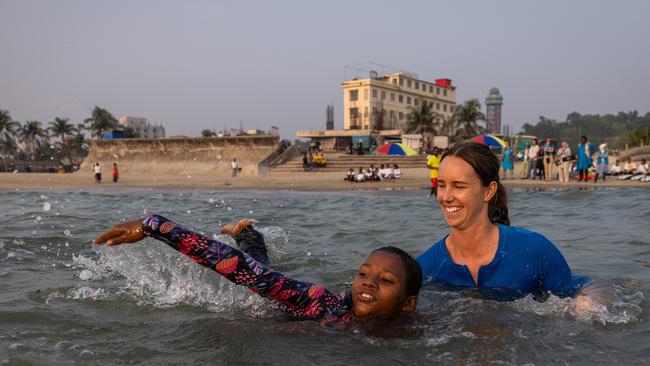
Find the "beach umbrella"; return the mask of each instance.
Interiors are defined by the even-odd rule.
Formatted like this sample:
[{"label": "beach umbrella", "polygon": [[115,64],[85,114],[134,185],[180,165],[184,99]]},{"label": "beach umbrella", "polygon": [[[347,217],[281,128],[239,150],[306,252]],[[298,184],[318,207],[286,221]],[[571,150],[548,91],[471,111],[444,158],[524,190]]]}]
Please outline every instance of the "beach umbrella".
[{"label": "beach umbrella", "polygon": [[481,143],[485,145],[491,146],[495,148],[501,148],[505,147],[505,141],[498,137],[490,134],[482,134],[480,135],[475,137],[471,139],[472,142],[476,142]]},{"label": "beach umbrella", "polygon": [[406,145],[399,143],[387,143],[377,150],[377,154],[392,155],[399,155],[408,156],[415,155],[418,153]]}]

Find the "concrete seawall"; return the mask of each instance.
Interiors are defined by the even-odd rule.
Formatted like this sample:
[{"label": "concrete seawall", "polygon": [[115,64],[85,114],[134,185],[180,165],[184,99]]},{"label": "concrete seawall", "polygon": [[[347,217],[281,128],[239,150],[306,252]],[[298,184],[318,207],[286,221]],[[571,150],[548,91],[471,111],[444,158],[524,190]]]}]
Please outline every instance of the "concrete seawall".
[{"label": "concrete seawall", "polygon": [[248,176],[257,176],[259,162],[263,160],[278,147],[279,136],[238,136],[232,137],[141,139],[94,140],[89,142],[89,154],[81,166],[81,172],[91,172],[93,163],[99,162],[106,178],[110,177],[110,169],[113,163],[117,163],[121,172],[140,173],[144,174],[151,172],[170,174],[221,175],[230,173],[230,162],[234,157],[242,168],[241,175]]}]

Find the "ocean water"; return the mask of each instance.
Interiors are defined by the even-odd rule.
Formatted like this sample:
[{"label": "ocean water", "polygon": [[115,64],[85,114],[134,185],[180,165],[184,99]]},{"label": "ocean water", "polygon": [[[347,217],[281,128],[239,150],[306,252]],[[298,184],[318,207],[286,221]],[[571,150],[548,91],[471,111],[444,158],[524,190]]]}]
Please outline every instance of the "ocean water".
[{"label": "ocean water", "polygon": [[244,217],[253,218],[266,237],[273,266],[295,278],[321,283],[336,291],[348,288],[359,264],[373,248],[394,244],[416,255],[448,233],[436,202],[425,199],[426,191],[365,191],[343,192],[248,191],[123,189],[108,186],[92,190],[0,191],[0,364],[20,365],[193,364],[449,364],[650,364],[650,191],[643,189],[555,190],[509,190],[511,223],[543,233],[561,249],[575,273],[588,276],[615,295],[611,306],[576,315],[573,300],[553,297],[541,303],[529,297],[509,302],[497,302],[432,286],[423,289],[417,313],[398,324],[382,327],[364,326],[328,327],[312,321],[288,321],[275,305],[221,279],[216,273],[200,267],[164,244],[148,239],[140,243],[109,248],[90,245],[92,239],[121,220],[141,217],[146,212],[158,213],[213,237],[220,226]]}]

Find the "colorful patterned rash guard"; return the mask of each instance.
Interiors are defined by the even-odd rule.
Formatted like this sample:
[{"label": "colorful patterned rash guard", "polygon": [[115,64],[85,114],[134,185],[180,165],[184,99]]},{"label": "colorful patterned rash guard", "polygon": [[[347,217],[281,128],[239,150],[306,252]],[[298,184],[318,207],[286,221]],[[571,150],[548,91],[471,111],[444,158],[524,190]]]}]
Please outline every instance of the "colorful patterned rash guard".
[{"label": "colorful patterned rash guard", "polygon": [[257,261],[245,252],[187,229],[159,215],[147,215],[143,221],[143,230],[145,235],[163,242],[200,264],[214,270],[233,283],[247,287],[253,292],[276,302],[293,318],[329,321],[350,320],[352,316],[350,291],[335,295],[320,285],[293,280]]},{"label": "colorful patterned rash guard", "polygon": [[454,263],[445,245],[446,237],[418,256],[417,261],[422,268],[424,283],[436,283],[458,288],[469,288],[477,290],[481,296],[498,300],[511,300],[531,294],[542,299],[551,293],[561,297],[573,296],[582,289],[588,280],[587,278],[573,275],[566,261],[558,249],[546,238],[540,234],[523,229],[499,224],[499,239],[497,251],[493,260],[488,264],[481,266],[478,271],[478,280],[476,284],[467,266]]}]

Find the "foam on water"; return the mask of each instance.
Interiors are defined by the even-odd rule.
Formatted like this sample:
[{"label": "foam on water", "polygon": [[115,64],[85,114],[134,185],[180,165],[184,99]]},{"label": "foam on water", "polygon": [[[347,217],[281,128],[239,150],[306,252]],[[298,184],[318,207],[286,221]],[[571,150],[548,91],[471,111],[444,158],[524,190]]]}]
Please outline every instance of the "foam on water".
[{"label": "foam on water", "polygon": [[[104,246],[94,246],[98,256],[96,260],[82,255],[73,256],[74,267],[80,280],[99,282],[103,280],[124,278],[126,282],[124,286],[118,287],[113,286],[96,288],[85,286],[78,288],[68,289],[63,292],[63,298],[79,300],[106,300],[115,297],[131,296],[138,304],[165,307],[183,305],[204,306],[215,312],[245,311],[256,316],[267,316],[274,307],[270,307],[268,302],[244,288],[234,285],[209,269],[198,265],[188,258],[163,244],[152,239],[147,239],[137,244],[110,247]],[[286,253],[285,247],[288,239],[286,231],[277,227],[268,227],[259,230],[264,234],[271,260],[282,258]],[[215,238],[231,245],[236,245],[229,236],[219,235]],[[57,290],[53,298],[61,298],[61,292]]]}]

